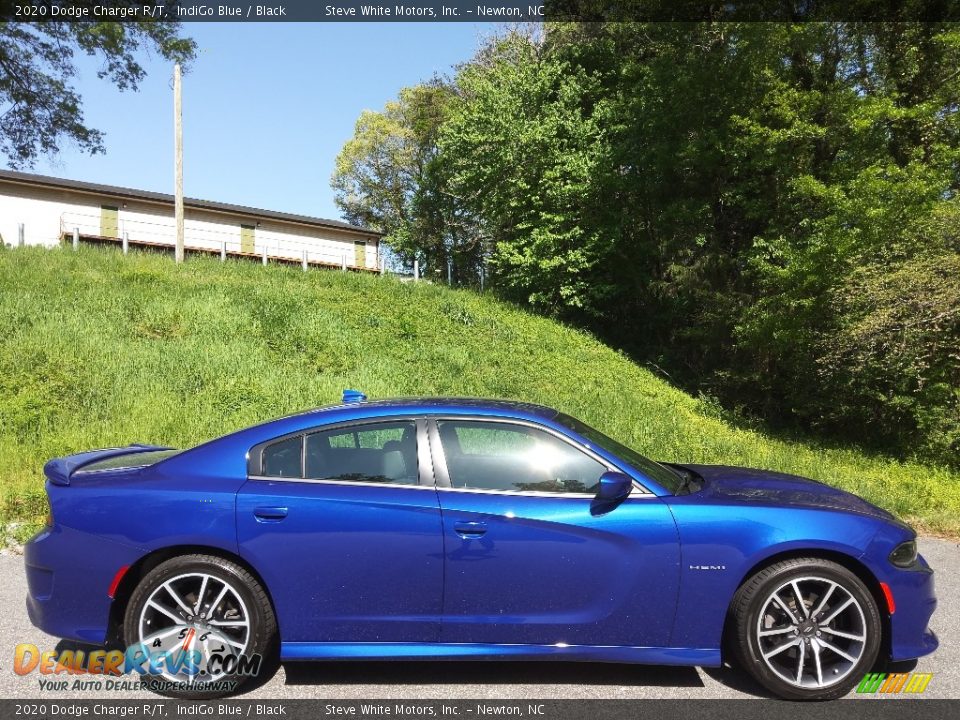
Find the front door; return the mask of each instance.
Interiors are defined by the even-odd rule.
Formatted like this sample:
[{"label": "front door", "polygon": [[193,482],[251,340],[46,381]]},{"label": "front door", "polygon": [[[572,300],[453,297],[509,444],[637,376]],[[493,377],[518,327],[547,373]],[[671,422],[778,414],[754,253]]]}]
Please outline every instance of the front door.
[{"label": "front door", "polygon": [[247,225],[241,224],[241,253],[251,255],[255,254],[255,231],[256,229],[254,225]]},{"label": "front door", "polygon": [[119,212],[119,208],[115,206],[102,205],[100,219],[100,236],[106,238],[119,238],[119,221],[118,216]]},{"label": "front door", "polygon": [[439,508],[429,464],[418,457],[418,433],[425,436],[424,423],[409,419],[347,425],[278,439],[250,450],[251,476],[237,497],[237,526],[241,555],[262,573],[273,598],[281,625],[285,657],[297,657],[296,643],[301,643],[302,655],[311,656],[310,643],[435,642],[439,634],[443,582],[442,533]]},{"label": "front door", "polygon": [[359,242],[355,242],[355,252],[354,265],[358,268],[366,268],[366,243],[358,241]]},{"label": "front door", "polygon": [[614,507],[599,505],[594,497],[600,476],[610,468],[601,460],[553,432],[527,422],[440,418],[430,431],[444,528],[445,586],[441,642],[667,647],[672,627],[679,580],[679,545],[675,524],[667,506],[654,496],[638,491]]}]

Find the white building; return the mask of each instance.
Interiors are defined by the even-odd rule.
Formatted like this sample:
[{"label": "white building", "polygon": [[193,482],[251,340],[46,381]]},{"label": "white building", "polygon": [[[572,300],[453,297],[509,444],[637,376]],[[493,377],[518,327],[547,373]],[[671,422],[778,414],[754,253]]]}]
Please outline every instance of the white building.
[{"label": "white building", "polygon": [[[9,246],[21,244],[51,246],[73,241],[75,233],[82,242],[122,244],[125,238],[131,247],[173,248],[175,243],[174,200],[172,195],[15,172],[0,170],[0,241]],[[379,272],[380,267],[380,233],[337,221],[188,198],[184,198],[184,244],[187,252],[263,259],[264,252],[269,260]]]}]

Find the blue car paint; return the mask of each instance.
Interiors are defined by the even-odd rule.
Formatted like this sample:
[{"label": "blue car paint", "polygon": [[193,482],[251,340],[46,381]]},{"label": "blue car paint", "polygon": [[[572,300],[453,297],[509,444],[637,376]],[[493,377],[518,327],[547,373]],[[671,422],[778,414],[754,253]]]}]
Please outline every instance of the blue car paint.
[{"label": "blue car paint", "polygon": [[[702,491],[676,496],[621,460],[555,421],[555,410],[520,403],[438,399],[357,403],[294,415],[226,435],[148,467],[86,472],[79,466],[119,452],[115,449],[50,461],[47,488],[55,524],[26,544],[30,621],[52,635],[90,642],[104,642],[112,601],[106,592],[118,570],[170,547],[211,548],[239,556],[261,576],[276,608],[283,659],[441,657],[582,659],[671,664],[719,665],[722,627],[733,594],[752,569],[787,552],[832,552],[861,564],[877,582],[888,583],[898,606],[889,620],[891,656],[899,661],[933,652],[937,641],[926,625],[935,607],[932,574],[921,559],[917,569],[897,569],[886,560],[892,549],[914,533],[866,501],[813,481],[749,469],[690,466],[707,479]],[[634,478],[645,491],[608,508],[584,497],[543,497],[449,490],[431,487],[371,486],[248,479],[247,456],[253,445],[288,434],[354,420],[438,416],[503,418],[533,423],[560,433]],[[262,508],[287,511],[283,519],[255,514]],[[464,532],[465,522],[486,525],[481,535]]]},{"label": "blue car paint", "polygon": [[[454,491],[439,491],[444,523],[446,574],[441,641],[447,643],[548,644],[668,647],[679,580],[679,551],[676,526],[667,507],[659,498],[648,496],[628,499],[614,507],[604,507],[583,497],[542,497]],[[455,526],[466,521],[486,526],[483,536],[463,539]]]},{"label": "blue car paint", "polygon": [[474,660],[567,660],[685,666],[694,665],[712,667],[720,665],[719,649],[610,646],[587,646],[511,644],[425,643],[350,643],[346,644],[320,643],[289,643],[284,645],[282,658],[287,661],[324,659],[359,660],[390,660],[405,659],[430,660],[451,659]]},{"label": "blue car paint", "polygon": [[27,605],[28,615],[32,623],[50,635],[95,644],[104,643],[111,602],[106,592],[118,569],[131,564],[145,553],[142,549],[57,524],[34,537],[25,547],[25,560],[28,589]]},{"label": "blue car paint", "polygon": [[[285,642],[436,642],[439,638],[443,598],[443,546],[440,511],[435,489],[394,486],[374,487],[335,484],[251,481],[237,495],[237,528],[242,557],[258,570],[270,590]],[[289,507],[289,515],[281,522],[263,522],[254,515],[255,508],[270,506]]]},{"label": "blue car paint", "polygon": [[926,627],[937,605],[934,589],[934,574],[922,556],[918,557],[919,569],[911,571],[899,570],[885,560],[892,549],[913,535],[901,525],[881,524],[871,542],[859,559],[878,580],[887,584],[896,603],[896,610],[890,618],[891,644],[891,656],[893,660],[909,660],[929,654],[936,650],[938,643],[936,636]]}]

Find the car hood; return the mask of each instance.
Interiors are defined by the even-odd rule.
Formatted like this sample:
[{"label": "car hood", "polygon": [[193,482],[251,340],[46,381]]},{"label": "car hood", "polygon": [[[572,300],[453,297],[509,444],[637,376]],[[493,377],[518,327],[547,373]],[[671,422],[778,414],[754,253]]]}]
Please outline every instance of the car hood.
[{"label": "car hood", "polygon": [[754,503],[790,507],[837,510],[867,515],[886,520],[897,520],[890,513],[853,494],[807,478],[781,473],[740,467],[701,465],[683,465],[704,478],[703,497],[711,497],[728,502]]}]

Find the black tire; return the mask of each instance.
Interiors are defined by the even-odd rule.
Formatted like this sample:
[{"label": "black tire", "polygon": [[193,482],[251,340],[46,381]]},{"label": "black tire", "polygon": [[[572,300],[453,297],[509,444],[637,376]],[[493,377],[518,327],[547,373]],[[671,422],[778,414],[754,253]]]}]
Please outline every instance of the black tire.
[{"label": "black tire", "polygon": [[[763,569],[747,580],[738,590],[731,606],[734,626],[731,640],[735,656],[741,667],[766,689],[779,697],[792,700],[828,700],[845,696],[874,666],[881,646],[882,623],[875,599],[861,579],[842,565],[821,558],[796,558],[775,563]],[[825,595],[828,602],[836,598],[817,618],[803,617],[818,608]],[[831,622],[821,624],[849,598],[854,599]],[[826,642],[853,658],[854,662],[826,647]],[[793,589],[795,581],[804,602],[801,606]],[[796,671],[801,682],[784,679],[788,671],[791,678]],[[773,597],[775,591],[787,607],[781,607]],[[833,634],[844,629],[849,637],[845,638]],[[826,664],[831,661],[836,665],[832,669]],[[863,636],[862,642],[851,639]]]},{"label": "black tire", "polygon": [[[168,582],[190,582],[191,574],[210,576],[212,582],[218,581],[228,584],[240,599],[247,616],[246,643],[243,655],[251,657],[258,654],[261,658],[260,673],[266,672],[276,643],[277,625],[270,600],[261,584],[243,567],[220,557],[198,554],[172,558],[160,564],[145,575],[134,589],[124,615],[123,634],[127,648],[141,643],[140,624],[147,601]],[[246,682],[253,678],[249,674],[223,673],[212,682],[199,679],[189,687],[170,682],[171,678],[142,675],[144,685],[155,692],[172,697],[188,699],[212,699],[234,694]],[[198,610],[197,619],[201,617]]]}]

